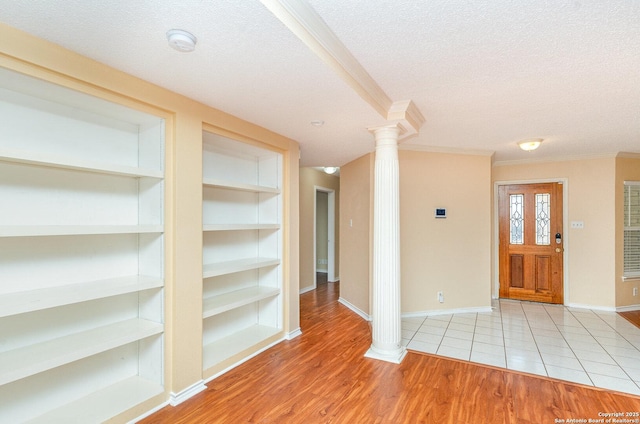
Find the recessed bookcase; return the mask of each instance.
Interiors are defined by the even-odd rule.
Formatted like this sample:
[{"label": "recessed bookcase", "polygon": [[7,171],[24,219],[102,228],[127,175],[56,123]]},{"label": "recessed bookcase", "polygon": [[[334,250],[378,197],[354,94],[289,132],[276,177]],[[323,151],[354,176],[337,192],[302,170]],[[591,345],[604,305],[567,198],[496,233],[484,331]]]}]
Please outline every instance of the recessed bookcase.
[{"label": "recessed bookcase", "polygon": [[264,343],[281,335],[283,330],[282,271],[282,155],[274,151],[228,138],[211,132],[203,131],[203,371],[205,378],[211,376],[257,352]]},{"label": "recessed bookcase", "polygon": [[38,79],[0,68],[0,400],[0,422],[102,422],[164,392],[164,292],[164,119]]}]

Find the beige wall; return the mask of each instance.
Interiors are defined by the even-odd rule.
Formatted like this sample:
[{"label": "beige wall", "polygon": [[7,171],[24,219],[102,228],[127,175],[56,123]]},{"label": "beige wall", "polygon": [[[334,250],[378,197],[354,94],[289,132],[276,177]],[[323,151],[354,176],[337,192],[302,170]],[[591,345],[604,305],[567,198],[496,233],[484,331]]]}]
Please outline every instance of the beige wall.
[{"label": "beige wall", "polygon": [[616,210],[615,214],[616,220],[615,232],[616,236],[615,249],[616,254],[615,273],[615,284],[616,306],[621,307],[635,306],[636,310],[640,305],[640,296],[633,296],[633,288],[640,288],[640,280],[636,280],[622,281],[623,269],[624,216],[623,181],[640,181],[640,158],[637,154],[626,157],[622,155],[616,159],[616,171],[615,194]]},{"label": "beige wall", "polygon": [[[640,285],[640,281],[622,282],[622,181],[627,180],[640,180],[640,157],[612,157],[539,163],[505,164],[491,167],[489,157],[420,152],[400,150],[400,189],[402,284],[402,313],[407,314],[444,309],[459,309],[488,306],[491,293],[497,285],[497,248],[494,244],[493,182],[563,181],[565,194],[565,304],[610,309],[640,304],[638,297],[632,297],[632,288]],[[342,244],[344,255],[342,265],[341,297],[365,313],[369,314],[371,239],[371,216],[373,185],[373,153],[342,167]],[[439,221],[433,218],[435,207],[447,207],[448,218]],[[584,221],[584,229],[570,229],[570,221]],[[435,299],[438,291],[444,291],[445,301],[442,305]],[[353,227],[349,227],[349,219],[353,219]]]},{"label": "beige wall", "polygon": [[127,421],[167,400],[169,392],[178,393],[202,379],[202,132],[203,124],[230,137],[253,142],[263,142],[284,155],[284,234],[285,320],[284,325],[285,333],[299,329],[298,208],[298,146],[296,142],[230,115],[206,106],[21,32],[0,24],[0,66],[15,70],[165,117],[168,130],[166,146],[166,189],[165,222],[166,264],[165,271],[166,303],[165,378],[167,393],[141,405],[118,419]]},{"label": "beige wall", "polygon": [[340,174],[341,185],[340,200],[341,209],[340,218],[340,242],[341,246],[340,255],[341,268],[340,299],[365,315],[370,314],[370,287],[371,266],[370,262],[371,254],[372,204],[373,174],[373,155],[369,154],[355,160],[341,167]]},{"label": "beige wall", "polygon": [[[565,256],[565,304],[569,305],[611,308],[616,306],[615,294],[616,268],[615,248],[616,244],[615,172],[616,158],[604,158],[497,166],[493,167],[493,180],[499,182],[512,181],[565,180],[565,220],[564,224]],[[584,229],[570,229],[570,221],[584,221]]]},{"label": "beige wall", "polygon": [[300,257],[300,290],[305,290],[314,287],[315,278],[314,269],[314,221],[316,194],[316,186],[335,191],[335,231],[336,235],[335,246],[335,273],[336,277],[340,276],[340,224],[339,220],[340,214],[340,206],[341,202],[340,189],[341,182],[339,177],[327,174],[313,168],[300,168],[299,187],[300,211],[300,243],[299,247]]},{"label": "beige wall", "polygon": [[[485,156],[435,153],[401,150],[399,155],[400,167],[400,189],[402,310],[403,314],[418,313],[427,311],[491,307],[491,157]],[[436,208],[447,208],[447,219],[434,219]],[[437,291],[443,291],[445,302],[440,304],[437,299]]]},{"label": "beige wall", "polygon": [[[403,314],[422,314],[428,311],[469,309],[491,307],[491,158],[487,156],[459,155],[401,150],[399,154],[400,173],[401,289]],[[342,248],[345,253],[342,263],[341,297],[364,312],[369,314],[372,200],[374,155],[370,154],[341,167],[342,197]],[[447,207],[448,218],[435,220],[434,214],[437,207]],[[440,304],[437,300],[437,291],[444,291],[445,302]],[[353,228],[348,224],[353,219]]]}]

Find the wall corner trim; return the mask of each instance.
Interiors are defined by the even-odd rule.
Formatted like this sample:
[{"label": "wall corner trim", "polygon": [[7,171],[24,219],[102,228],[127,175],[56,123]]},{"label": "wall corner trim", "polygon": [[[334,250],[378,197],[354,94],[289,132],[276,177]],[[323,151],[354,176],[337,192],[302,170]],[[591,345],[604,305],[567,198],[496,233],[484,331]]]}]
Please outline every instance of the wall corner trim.
[{"label": "wall corner trim", "polygon": [[291,340],[303,334],[299,326],[298,328],[286,334],[285,339],[287,340]]},{"label": "wall corner trim", "polygon": [[169,402],[171,406],[176,406],[181,403],[204,390],[207,388],[202,379],[183,390],[177,393],[171,393],[170,396],[170,402]]}]

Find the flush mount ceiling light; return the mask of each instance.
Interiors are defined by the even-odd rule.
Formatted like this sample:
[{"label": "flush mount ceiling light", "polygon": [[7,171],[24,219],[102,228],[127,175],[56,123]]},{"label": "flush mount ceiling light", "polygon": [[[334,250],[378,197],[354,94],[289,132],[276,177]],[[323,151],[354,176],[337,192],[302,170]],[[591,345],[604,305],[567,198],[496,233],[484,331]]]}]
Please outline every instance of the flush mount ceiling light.
[{"label": "flush mount ceiling light", "polygon": [[314,120],[309,123],[314,126],[319,127],[323,126],[325,122],[322,120]]},{"label": "flush mount ceiling light", "polygon": [[338,170],[340,168],[336,167],[324,167],[324,172],[328,174],[335,174]]},{"label": "flush mount ceiling light", "polygon": [[528,139],[520,141],[517,143],[520,148],[521,149],[525,151],[531,151],[535,150],[539,147],[543,140],[543,139],[539,138],[535,138],[533,139]]},{"label": "flush mount ceiling light", "polygon": [[197,40],[195,36],[188,32],[183,30],[177,29],[173,29],[166,32],[169,45],[174,49],[181,52],[190,52],[194,51]]}]

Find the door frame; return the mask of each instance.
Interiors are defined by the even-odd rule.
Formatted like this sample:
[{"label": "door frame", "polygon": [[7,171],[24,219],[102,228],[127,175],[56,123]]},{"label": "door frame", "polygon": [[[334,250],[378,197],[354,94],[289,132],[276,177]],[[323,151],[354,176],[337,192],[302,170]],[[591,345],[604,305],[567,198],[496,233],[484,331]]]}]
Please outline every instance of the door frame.
[{"label": "door frame", "polygon": [[548,179],[507,180],[501,181],[494,181],[493,194],[493,247],[494,261],[493,265],[494,273],[494,279],[491,296],[495,300],[499,299],[500,278],[499,269],[499,220],[498,187],[504,185],[528,184],[543,183],[558,183],[563,185],[563,209],[562,213],[563,219],[563,227],[562,231],[563,237],[563,304],[566,305],[570,304],[569,275],[569,270],[568,261],[570,250],[570,245],[568,213],[568,194],[569,190],[567,178],[552,178]]},{"label": "door frame", "polygon": [[327,223],[328,230],[327,269],[327,282],[336,282],[335,269],[335,190],[320,186],[314,185],[313,227],[313,258],[314,266],[313,289],[317,288],[317,256],[316,247],[317,233],[317,192],[328,193]]}]

